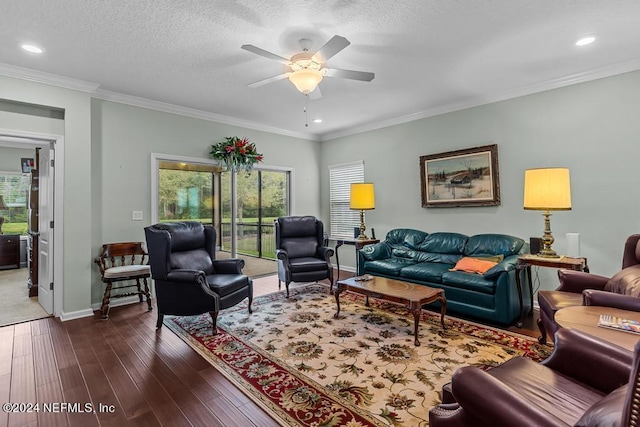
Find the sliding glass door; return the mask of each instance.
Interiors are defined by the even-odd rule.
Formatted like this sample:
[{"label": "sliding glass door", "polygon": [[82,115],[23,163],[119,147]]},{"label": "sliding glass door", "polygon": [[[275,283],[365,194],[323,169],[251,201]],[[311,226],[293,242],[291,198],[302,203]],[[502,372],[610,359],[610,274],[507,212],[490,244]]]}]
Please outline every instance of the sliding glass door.
[{"label": "sliding glass door", "polygon": [[[255,170],[250,174],[240,173],[236,174],[237,202],[236,228],[237,240],[237,252],[241,254],[270,259],[275,259],[275,251],[274,220],[279,216],[289,215],[289,171]],[[231,244],[231,174],[223,171],[221,180],[222,200],[222,248],[230,251]]]}]

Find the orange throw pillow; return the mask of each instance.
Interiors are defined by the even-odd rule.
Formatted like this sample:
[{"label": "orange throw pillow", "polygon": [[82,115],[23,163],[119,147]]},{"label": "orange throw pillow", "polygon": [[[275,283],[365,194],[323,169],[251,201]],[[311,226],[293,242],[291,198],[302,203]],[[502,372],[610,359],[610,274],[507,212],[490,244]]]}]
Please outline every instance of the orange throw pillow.
[{"label": "orange throw pillow", "polygon": [[465,271],[465,272],[482,274],[491,268],[497,265],[498,263],[491,261],[468,257],[464,257],[459,260],[454,267],[449,271]]}]

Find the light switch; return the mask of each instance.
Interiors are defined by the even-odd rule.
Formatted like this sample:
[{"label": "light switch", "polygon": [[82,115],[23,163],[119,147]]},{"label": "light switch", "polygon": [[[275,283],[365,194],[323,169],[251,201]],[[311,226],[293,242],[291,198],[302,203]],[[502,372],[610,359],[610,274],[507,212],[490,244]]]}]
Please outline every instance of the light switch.
[{"label": "light switch", "polygon": [[143,220],[143,212],[141,211],[132,211],[132,220],[136,221],[140,221]]}]

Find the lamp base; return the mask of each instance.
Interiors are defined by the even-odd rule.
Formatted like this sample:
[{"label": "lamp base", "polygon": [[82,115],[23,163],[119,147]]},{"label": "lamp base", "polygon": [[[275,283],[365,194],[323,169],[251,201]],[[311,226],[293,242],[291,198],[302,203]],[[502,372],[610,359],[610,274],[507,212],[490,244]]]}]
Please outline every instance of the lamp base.
[{"label": "lamp base", "polygon": [[366,227],[364,221],[364,210],[360,210],[360,233],[358,237],[356,238],[359,240],[368,240],[368,238],[365,233]]},{"label": "lamp base", "polygon": [[544,233],[542,239],[543,247],[537,255],[541,257],[550,258],[559,258],[560,256],[551,247],[554,241],[554,238],[551,232],[550,223],[550,215],[549,211],[545,211],[544,215],[545,217],[545,226]]}]

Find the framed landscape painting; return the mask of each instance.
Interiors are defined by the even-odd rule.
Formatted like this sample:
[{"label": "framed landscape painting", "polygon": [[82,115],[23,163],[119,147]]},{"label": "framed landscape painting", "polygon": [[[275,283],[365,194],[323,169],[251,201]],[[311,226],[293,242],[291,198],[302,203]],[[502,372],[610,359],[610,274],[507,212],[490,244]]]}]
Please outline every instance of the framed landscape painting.
[{"label": "framed landscape painting", "polygon": [[497,144],[436,154],[421,156],[420,162],[422,206],[427,208],[434,207],[496,206],[500,204],[500,194]]}]

